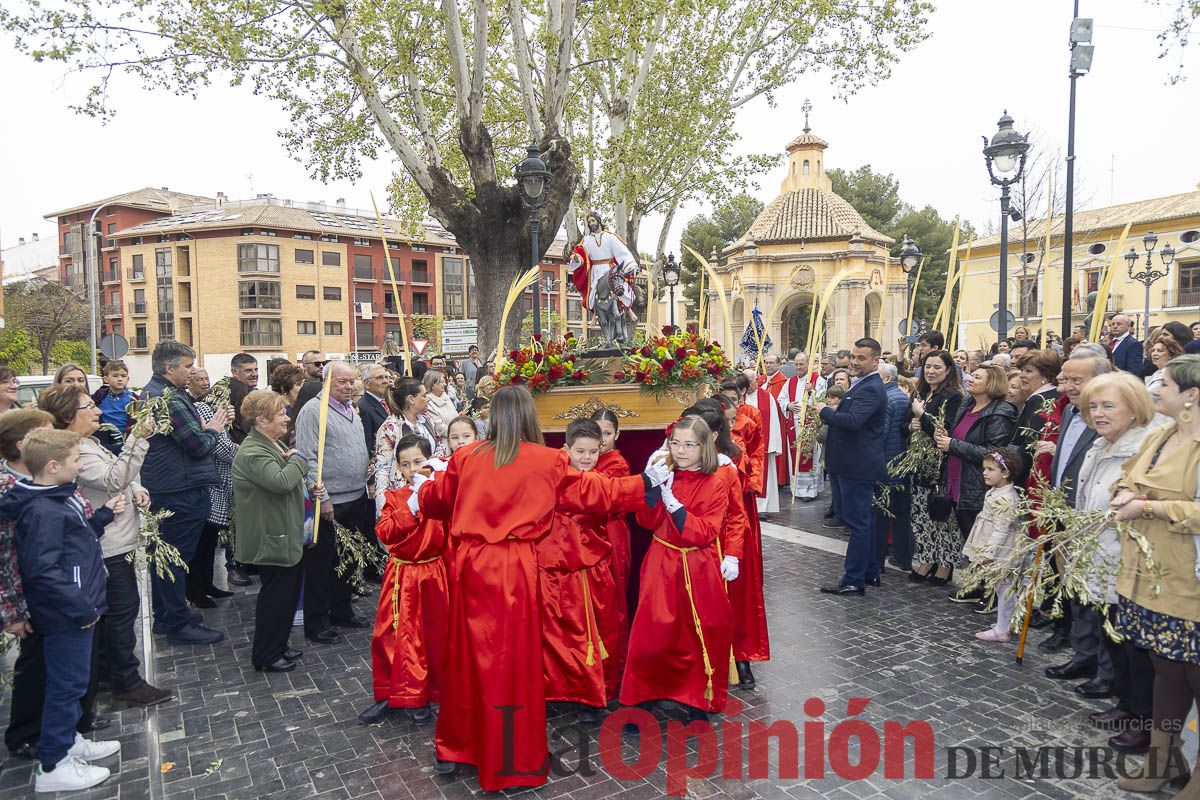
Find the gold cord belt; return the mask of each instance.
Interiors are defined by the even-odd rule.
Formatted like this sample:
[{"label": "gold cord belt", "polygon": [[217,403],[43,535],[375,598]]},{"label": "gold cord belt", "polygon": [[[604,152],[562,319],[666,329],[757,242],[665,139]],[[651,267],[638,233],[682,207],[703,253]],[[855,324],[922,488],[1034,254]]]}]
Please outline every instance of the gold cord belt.
[{"label": "gold cord belt", "polygon": [[[393,617],[393,631],[398,631],[399,613],[399,595],[400,579],[398,574],[393,585],[392,595]],[[440,556],[418,561],[409,561],[396,557],[392,557],[392,562],[399,565],[412,565],[427,564],[435,562],[439,560]]]},{"label": "gold cord belt", "polygon": [[[585,615],[585,622],[588,640],[586,658],[586,666],[593,666],[595,662],[595,643],[593,639],[593,629],[595,613],[586,571],[582,570],[578,572],[582,586]],[[599,643],[600,658],[604,660],[610,657],[599,634],[597,623],[595,640]]]},{"label": "gold cord belt", "polygon": [[702,549],[697,547],[682,547],[668,542],[657,536],[652,536],[654,541],[680,553],[682,557],[685,586],[691,609],[695,631],[700,641],[702,656],[707,682],[704,698],[712,701],[713,695],[712,676],[714,671],[712,667],[703,634],[700,618],[696,607],[688,562],[687,553]]}]

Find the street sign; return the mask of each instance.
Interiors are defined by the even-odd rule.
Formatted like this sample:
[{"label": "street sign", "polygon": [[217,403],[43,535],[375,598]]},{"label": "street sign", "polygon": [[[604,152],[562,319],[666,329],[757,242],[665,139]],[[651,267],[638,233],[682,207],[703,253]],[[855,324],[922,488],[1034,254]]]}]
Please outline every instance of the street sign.
[{"label": "street sign", "polygon": [[[996,311],[991,316],[989,320],[989,325],[994,332],[999,332],[1000,312]],[[1006,330],[1011,331],[1016,325],[1016,319],[1011,311],[1006,311],[1007,317]]]},{"label": "street sign", "polygon": [[443,322],[441,342],[442,352],[449,354],[466,354],[471,346],[478,344],[478,329],[477,320],[472,319],[464,320],[448,320]]},{"label": "street sign", "polygon": [[119,334],[113,333],[104,336],[99,343],[99,351],[108,359],[113,360],[122,358],[129,352],[129,345],[127,340]]},{"label": "street sign", "polygon": [[418,356],[421,356],[424,352],[429,342],[429,339],[413,339],[412,342],[413,349]]}]

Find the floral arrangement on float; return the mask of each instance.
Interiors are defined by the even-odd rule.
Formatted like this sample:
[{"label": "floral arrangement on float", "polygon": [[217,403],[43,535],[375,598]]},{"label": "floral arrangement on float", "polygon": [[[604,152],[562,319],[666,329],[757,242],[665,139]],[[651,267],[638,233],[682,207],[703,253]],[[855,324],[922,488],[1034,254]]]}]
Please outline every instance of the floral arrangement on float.
[{"label": "floral arrangement on float", "polygon": [[643,393],[661,396],[674,389],[697,390],[704,386],[715,387],[721,379],[731,372],[732,364],[718,342],[707,340],[698,335],[672,326],[664,326],[662,334],[630,348],[624,355],[620,369],[613,373],[615,382],[639,385]]},{"label": "floral arrangement on float", "polygon": [[498,386],[525,385],[533,394],[547,392],[556,387],[581,385],[587,383],[591,373],[578,365],[578,340],[569,332],[565,338],[543,341],[542,335],[534,335],[529,345],[508,352],[493,377]]}]

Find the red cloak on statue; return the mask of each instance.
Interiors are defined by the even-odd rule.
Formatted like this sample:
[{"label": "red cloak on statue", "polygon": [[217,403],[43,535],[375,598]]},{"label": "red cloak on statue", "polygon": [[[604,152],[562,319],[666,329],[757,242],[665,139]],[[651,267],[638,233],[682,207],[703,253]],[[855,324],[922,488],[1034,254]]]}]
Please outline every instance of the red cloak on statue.
[{"label": "red cloak on statue", "polygon": [[565,452],[523,442],[514,461],[497,469],[489,442],[465,444],[451,456],[447,471],[420,489],[421,512],[431,517],[448,521],[455,546],[446,678],[436,728],[436,751],[438,759],[476,765],[482,790],[497,791],[516,786],[544,785],[548,760],[543,672],[542,617],[535,543],[549,532],[554,510],[607,514],[644,508],[644,484],[640,476],[618,479],[571,469]]}]

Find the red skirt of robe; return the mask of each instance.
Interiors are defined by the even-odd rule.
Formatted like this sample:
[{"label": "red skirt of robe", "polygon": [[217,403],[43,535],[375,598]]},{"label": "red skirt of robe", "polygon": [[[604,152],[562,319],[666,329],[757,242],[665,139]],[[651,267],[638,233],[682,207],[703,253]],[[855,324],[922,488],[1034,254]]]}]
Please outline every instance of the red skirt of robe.
[{"label": "red skirt of robe", "polygon": [[[668,699],[708,711],[720,711],[726,703],[732,628],[732,612],[720,572],[716,541],[726,516],[728,497],[722,476],[676,471],[673,492],[688,512],[683,531],[678,530],[661,502],[637,515],[638,524],[655,532],[641,568],[639,600],[630,635],[629,652],[620,692],[620,701],[627,706],[651,700]],[[682,552],[667,546],[658,540],[693,550]],[[692,591],[689,596],[684,569],[685,558]],[[697,634],[692,607],[700,622],[701,634]]]},{"label": "red skirt of robe", "polygon": [[[607,696],[611,700],[617,697],[627,652],[630,620],[627,595],[632,561],[630,527],[625,514],[614,514],[607,519],[606,532],[612,551],[609,561],[615,585],[613,601],[615,608],[615,640],[606,635],[603,640],[610,649],[610,658],[605,660],[604,667]],[[620,452],[613,450],[601,455],[595,470],[600,474],[620,478],[630,475],[628,463]],[[613,653],[613,640],[616,644]]]},{"label": "red skirt of robe", "polygon": [[543,661],[546,701],[571,702],[602,708],[607,702],[604,661],[614,658],[607,646],[615,647],[615,638],[604,639],[605,632],[612,638],[615,633],[615,583],[610,562],[611,548],[603,532],[605,517],[555,512],[550,533],[537,542],[536,549],[539,566],[539,583],[543,613],[542,623]]},{"label": "red skirt of robe", "polygon": [[383,578],[371,646],[374,697],[376,701],[387,701],[392,708],[412,708],[425,706],[438,700],[439,686],[444,677],[450,598],[444,551],[447,535],[444,522],[430,519],[417,520],[406,507],[410,489],[390,489],[375,532],[388,549],[389,555]]},{"label": "red skirt of robe", "polygon": [[[764,572],[760,524],[757,510],[756,493],[750,483],[746,470],[738,470],[742,483],[741,498],[747,522],[739,564],[739,578],[728,585],[734,618],[733,649],[736,661],[769,661],[770,655],[763,586]],[[743,450],[742,465],[746,463],[745,450]]]}]

